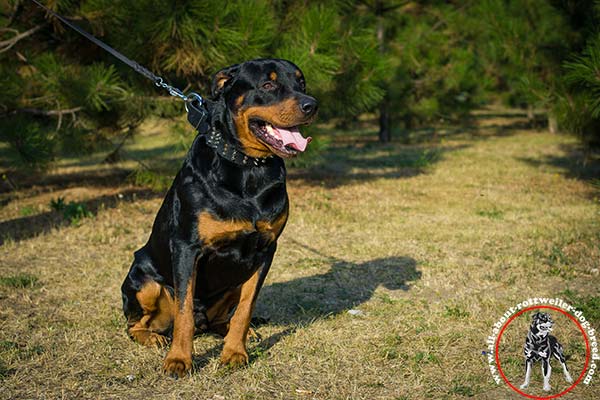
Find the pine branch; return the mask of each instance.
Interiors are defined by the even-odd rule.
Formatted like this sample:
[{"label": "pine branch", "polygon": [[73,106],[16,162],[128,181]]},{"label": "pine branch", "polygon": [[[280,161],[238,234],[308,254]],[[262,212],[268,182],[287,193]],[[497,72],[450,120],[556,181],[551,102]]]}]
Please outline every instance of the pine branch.
[{"label": "pine branch", "polygon": [[80,106],[80,107],[71,108],[71,109],[48,110],[44,110],[32,108],[23,108],[14,110],[4,115],[11,115],[19,113],[26,113],[35,115],[48,116],[56,116],[60,117],[64,114],[73,114],[76,112],[80,111],[84,108]]},{"label": "pine branch", "polygon": [[[5,40],[0,42],[0,54],[7,51],[14,46],[17,42],[34,34],[48,24],[44,23],[36,26],[22,33],[19,33],[10,39]],[[9,30],[14,31],[13,28]]]}]

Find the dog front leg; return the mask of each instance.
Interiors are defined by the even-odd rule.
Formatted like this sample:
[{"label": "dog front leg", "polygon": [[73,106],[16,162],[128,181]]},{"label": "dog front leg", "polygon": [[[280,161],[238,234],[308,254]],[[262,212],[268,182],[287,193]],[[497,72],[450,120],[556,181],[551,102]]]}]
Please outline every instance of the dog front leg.
[{"label": "dog front leg", "polygon": [[532,361],[528,359],[526,361],[525,370],[526,370],[524,383],[520,386],[520,389],[524,389],[528,387],[530,382],[531,371],[532,367]]},{"label": "dog front leg", "polygon": [[230,321],[228,332],[224,339],[224,345],[220,359],[220,363],[235,366],[243,365],[248,363],[248,355],[246,349],[246,342],[248,338],[249,327],[257,296],[263,284],[272,262],[276,247],[276,244],[272,244],[269,254],[261,267],[242,285],[238,304]]},{"label": "dog front leg", "polygon": [[542,369],[544,381],[543,390],[545,391],[549,391],[551,390],[550,381],[551,371],[552,369],[550,363],[548,359],[544,359],[543,361],[542,359]]},{"label": "dog front leg", "polygon": [[163,371],[168,375],[174,378],[179,378],[185,376],[190,370],[192,365],[193,336],[195,327],[194,320],[194,306],[193,301],[195,284],[196,268],[196,252],[183,242],[179,242],[174,238],[171,244],[175,302],[173,336],[172,345],[165,359],[163,366]]},{"label": "dog front leg", "polygon": [[248,356],[245,345],[256,297],[259,277],[259,271],[256,271],[249,280],[242,285],[239,302],[235,311],[230,321],[228,332],[224,339],[224,345],[220,359],[221,363],[236,366],[242,365],[248,363]]}]

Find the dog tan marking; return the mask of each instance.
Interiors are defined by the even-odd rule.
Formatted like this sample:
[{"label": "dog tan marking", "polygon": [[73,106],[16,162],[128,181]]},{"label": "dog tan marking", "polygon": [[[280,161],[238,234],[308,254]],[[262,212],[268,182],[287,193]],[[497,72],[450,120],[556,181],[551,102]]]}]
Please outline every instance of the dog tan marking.
[{"label": "dog tan marking", "polygon": [[260,141],[252,132],[249,127],[249,119],[256,118],[266,121],[273,125],[283,127],[289,127],[311,122],[306,120],[300,109],[298,102],[294,99],[287,99],[279,103],[266,106],[253,106],[240,109],[234,117],[234,122],[238,136],[243,148],[244,153],[252,157],[265,157],[273,153],[268,146],[268,145]]},{"label": "dog tan marking", "polygon": [[284,211],[272,221],[258,221],[256,225],[257,225],[257,230],[263,234],[266,239],[270,242],[274,241],[278,238],[282,231],[287,221],[288,215],[288,207]]},{"label": "dog tan marking", "polygon": [[136,293],[136,297],[143,311],[143,317],[138,321],[128,321],[128,335],[135,341],[143,345],[148,346],[163,347],[167,345],[168,340],[162,333],[169,329],[173,321],[174,309],[174,302],[169,292],[161,285],[154,281],[149,281]]},{"label": "dog tan marking", "polygon": [[195,328],[193,314],[193,298],[196,274],[194,270],[188,283],[183,304],[180,303],[179,296],[175,296],[175,307],[173,337],[172,345],[165,359],[163,366],[163,371],[170,375],[176,375],[181,378],[191,369],[192,363],[193,337]]},{"label": "dog tan marking", "polygon": [[251,278],[242,285],[239,303],[230,321],[229,329],[224,341],[225,343],[220,358],[220,363],[236,366],[247,364],[248,360],[248,355],[245,346],[249,331],[251,316],[254,308],[259,277],[260,269],[253,274]]},{"label": "dog tan marking", "polygon": [[269,74],[269,79],[272,81],[276,81],[277,79],[277,73],[274,71]]},{"label": "dog tan marking", "polygon": [[245,95],[242,95],[238,97],[235,102],[235,105],[238,109],[242,105],[245,99]]},{"label": "dog tan marking", "polygon": [[295,76],[298,78],[302,77],[302,74],[300,70],[296,70],[295,72]]},{"label": "dog tan marking", "polygon": [[225,84],[225,83],[232,77],[222,72],[218,72],[215,76],[216,86],[218,90],[222,89]]},{"label": "dog tan marking", "polygon": [[285,225],[288,215],[288,210],[287,208],[272,221],[261,220],[256,222],[256,226],[250,221],[222,220],[217,219],[208,212],[204,211],[199,214],[198,221],[198,230],[200,239],[208,246],[214,247],[221,242],[233,240],[237,235],[257,231],[261,232],[269,242],[276,240]]},{"label": "dog tan marking", "polygon": [[251,221],[221,220],[217,219],[207,212],[203,210],[198,217],[198,231],[200,239],[208,246],[214,246],[219,242],[234,239],[239,233],[251,232],[255,230]]}]

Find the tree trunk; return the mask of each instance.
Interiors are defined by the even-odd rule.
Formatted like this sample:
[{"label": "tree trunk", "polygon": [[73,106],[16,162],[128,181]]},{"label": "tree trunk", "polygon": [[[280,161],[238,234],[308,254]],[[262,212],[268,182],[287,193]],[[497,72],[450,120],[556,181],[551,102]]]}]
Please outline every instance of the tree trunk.
[{"label": "tree trunk", "polygon": [[527,108],[527,118],[529,126],[534,127],[535,125],[535,117],[534,110],[532,105],[528,105]]},{"label": "tree trunk", "polygon": [[383,143],[391,142],[390,121],[388,106],[388,97],[389,96],[385,95],[380,105],[379,126],[379,140]]},{"label": "tree trunk", "polygon": [[[389,110],[389,98],[386,92],[381,102],[379,109],[379,138],[380,142],[385,143],[391,141],[390,121]],[[377,25],[377,36],[379,51],[383,58],[385,51],[385,39],[383,2],[379,0],[375,4],[376,9]]]},{"label": "tree trunk", "polygon": [[558,124],[556,116],[550,113],[549,113],[547,119],[548,117],[548,128],[550,133],[554,134],[558,133]]}]

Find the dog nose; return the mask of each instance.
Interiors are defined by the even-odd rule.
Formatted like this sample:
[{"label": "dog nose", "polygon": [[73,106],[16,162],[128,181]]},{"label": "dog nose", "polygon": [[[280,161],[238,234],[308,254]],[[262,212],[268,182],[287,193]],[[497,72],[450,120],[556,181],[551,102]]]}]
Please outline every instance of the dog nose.
[{"label": "dog nose", "polygon": [[310,97],[306,97],[301,100],[300,104],[300,108],[303,113],[307,116],[310,116],[314,114],[317,110],[318,106],[317,102],[314,98]]}]

